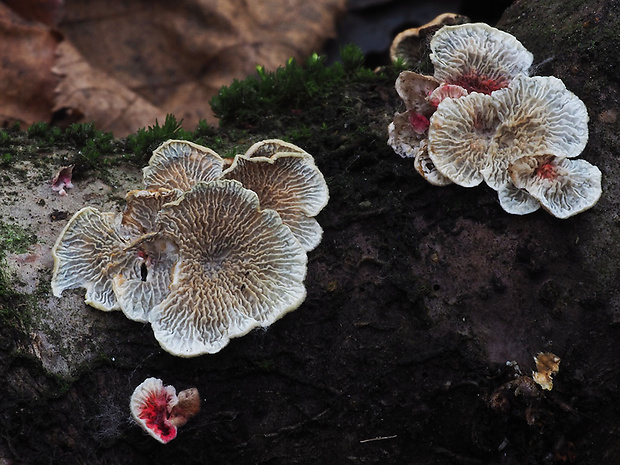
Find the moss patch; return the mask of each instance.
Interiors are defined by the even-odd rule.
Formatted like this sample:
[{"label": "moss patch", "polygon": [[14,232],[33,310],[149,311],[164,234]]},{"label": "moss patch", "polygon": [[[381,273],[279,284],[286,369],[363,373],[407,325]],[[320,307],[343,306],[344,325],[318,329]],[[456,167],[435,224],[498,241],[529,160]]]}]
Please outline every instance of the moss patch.
[{"label": "moss patch", "polygon": [[36,242],[36,236],[27,230],[18,226],[7,223],[0,223],[0,321],[13,323],[23,327],[27,324],[30,318],[29,306],[32,300],[30,296],[19,293],[15,291],[10,274],[6,266],[5,258],[7,252],[20,253],[25,253],[28,247]]}]

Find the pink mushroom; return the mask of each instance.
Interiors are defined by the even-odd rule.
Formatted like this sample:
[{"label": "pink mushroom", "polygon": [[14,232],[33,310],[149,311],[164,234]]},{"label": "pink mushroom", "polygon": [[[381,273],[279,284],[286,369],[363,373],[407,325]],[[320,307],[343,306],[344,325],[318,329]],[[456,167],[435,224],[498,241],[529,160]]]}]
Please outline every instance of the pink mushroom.
[{"label": "pink mushroom", "polygon": [[148,378],[135,389],[130,402],[130,406],[133,418],[147,433],[163,444],[167,443],[176,437],[178,427],[183,425],[200,410],[200,398],[197,390],[193,388],[180,392],[178,397],[174,386],[164,386],[162,380],[155,378]]},{"label": "pink mushroom", "polygon": [[58,192],[62,196],[68,195],[65,189],[66,188],[68,189],[73,188],[72,179],[72,172],[74,165],[69,166],[61,167],[58,172],[53,179],[51,184],[52,190]]}]

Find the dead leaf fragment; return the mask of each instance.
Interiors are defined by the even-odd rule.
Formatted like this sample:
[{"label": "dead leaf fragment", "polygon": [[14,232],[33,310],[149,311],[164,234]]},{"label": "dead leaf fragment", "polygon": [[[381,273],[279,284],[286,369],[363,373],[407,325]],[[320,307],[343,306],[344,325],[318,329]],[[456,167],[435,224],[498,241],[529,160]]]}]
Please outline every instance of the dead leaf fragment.
[{"label": "dead leaf fragment", "polygon": [[534,358],[536,365],[538,371],[533,373],[533,378],[536,383],[541,386],[542,389],[549,390],[553,389],[553,383],[552,378],[559,370],[559,365],[561,360],[557,355],[550,353],[540,353]]},{"label": "dead leaf fragment", "polygon": [[63,110],[70,115],[74,115],[74,121],[94,121],[97,127],[112,132],[118,137],[123,137],[141,127],[146,127],[152,124],[157,119],[164,122],[166,113],[134,93],[118,81],[100,70],[94,68],[84,59],[70,42],[64,41],[58,46],[58,58],[53,70],[59,80],[56,90],[57,95],[53,111]]},{"label": "dead leaf fragment", "polygon": [[[200,118],[215,122],[208,102],[221,86],[254,73],[258,64],[270,70],[282,65],[291,57],[301,60],[321,47],[325,39],[335,35],[335,19],[345,8],[346,0],[266,0],[259,2],[248,2],[244,0],[184,0],[177,2],[158,0],[129,0],[122,2],[110,2],[102,0],[75,0],[67,2],[60,28],[76,48],[69,51],[63,49],[61,54],[77,60],[76,52],[84,58],[84,62],[69,68],[67,59],[56,68],[66,76],[59,90],[56,109],[68,106],[84,114],[84,121],[93,120],[99,129],[114,131],[117,137],[154,123],[154,114],[174,113],[189,128],[194,128]],[[90,82],[68,85],[67,81],[77,81],[85,69]],[[132,118],[140,115],[143,119],[132,123]],[[121,92],[115,84],[122,84],[126,89]],[[103,84],[104,89],[97,89],[97,84]]]},{"label": "dead leaf fragment", "polygon": [[55,59],[55,53],[61,38],[59,33],[40,23],[26,20],[17,15],[5,3],[0,3],[0,68],[0,126],[6,126],[16,122],[30,124],[36,121],[49,121],[51,117],[56,79],[51,70]]}]

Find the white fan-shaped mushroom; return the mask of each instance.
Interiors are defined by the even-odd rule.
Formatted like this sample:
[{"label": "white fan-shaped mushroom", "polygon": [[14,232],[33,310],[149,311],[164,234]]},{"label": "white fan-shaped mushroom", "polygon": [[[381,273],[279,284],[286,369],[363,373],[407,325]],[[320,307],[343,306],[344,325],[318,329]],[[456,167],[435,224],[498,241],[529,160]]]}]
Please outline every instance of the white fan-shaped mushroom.
[{"label": "white fan-shaped mushroom", "polygon": [[531,195],[538,200],[547,211],[558,218],[567,218],[592,207],[597,202],[601,195],[601,172],[597,167],[582,159],[571,159],[549,155],[541,156],[528,156],[520,158],[510,165],[510,174],[513,182],[518,188],[525,189]]},{"label": "white fan-shaped mushroom", "polygon": [[85,302],[89,305],[105,311],[116,310],[119,306],[113,291],[111,277],[131,259],[126,252],[127,240],[121,232],[120,215],[112,213],[103,213],[92,207],[85,207],[77,212],[66,225],[52,249],[54,267],[51,285],[54,296],[60,297],[64,290],[82,287],[86,289]]},{"label": "white fan-shaped mushroom", "polygon": [[225,162],[217,153],[210,149],[184,140],[170,140],[165,142],[154,151],[147,166],[143,170],[144,185],[148,188],[158,188],[179,189],[183,191],[189,190],[196,183],[202,181],[206,182],[220,178]]},{"label": "white fan-shaped mushroom", "polygon": [[329,201],[329,193],[327,185],[323,176],[316,166],[311,156],[299,153],[276,153],[269,158],[256,156],[249,158],[245,156],[236,156],[230,168],[223,173],[222,179],[234,179],[240,182],[246,188],[251,190],[257,194],[262,209],[272,209],[277,211],[285,225],[289,227],[306,251],[312,250],[320,243],[322,235],[322,229],[319,224],[314,218]]},{"label": "white fan-shaped mushroom", "polygon": [[434,65],[434,77],[444,83],[455,84],[464,88],[471,92],[480,92],[488,94],[494,91],[508,86],[513,78],[521,74],[527,74],[533,60],[533,56],[514,36],[482,23],[469,23],[455,26],[445,26],[435,33],[431,41],[431,53],[430,58]]},{"label": "white fan-shaped mushroom", "polygon": [[509,182],[508,167],[514,160],[526,155],[538,155],[548,153],[558,153],[568,157],[577,156],[586,145],[588,136],[587,122],[588,118],[586,107],[581,100],[565,88],[561,80],[553,77],[528,77],[521,75],[514,78],[509,87],[495,92],[490,95],[475,93],[456,99],[446,99],[438,107],[431,120],[429,131],[429,156],[439,171],[457,184],[467,187],[475,186],[483,180],[493,189],[498,190]]},{"label": "white fan-shaped mushroom", "polygon": [[130,400],[130,408],[132,416],[138,425],[151,436],[161,443],[166,444],[177,436],[177,426],[170,421],[170,413],[178,401],[176,390],[173,386],[164,386],[162,380],[155,378],[147,378],[145,381],[135,388]]},{"label": "white fan-shaped mushroom", "polygon": [[493,139],[501,120],[496,107],[491,96],[478,93],[473,93],[458,99],[447,98],[439,105],[430,122],[428,142],[428,154],[438,171],[456,184],[466,187],[473,187],[479,185],[484,179],[481,171],[487,164]]},{"label": "white fan-shaped mushroom", "polygon": [[187,357],[216,352],[228,344],[230,338],[241,336],[258,326],[268,326],[287,312],[296,309],[305,298],[306,253],[289,229],[274,210],[260,210],[257,195],[234,180],[220,180],[207,183],[199,183],[178,200],[164,207],[159,219],[164,237],[174,241],[178,245],[179,259],[175,266],[169,295],[148,314],[156,338],[165,350],[175,355]]}]

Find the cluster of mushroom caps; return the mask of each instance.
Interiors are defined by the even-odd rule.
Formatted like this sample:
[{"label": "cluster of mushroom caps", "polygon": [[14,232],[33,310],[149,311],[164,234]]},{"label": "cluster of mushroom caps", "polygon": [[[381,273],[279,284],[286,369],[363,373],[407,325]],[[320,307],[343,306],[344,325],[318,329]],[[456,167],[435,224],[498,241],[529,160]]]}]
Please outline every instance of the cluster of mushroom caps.
[{"label": "cluster of mushroom caps", "polygon": [[[505,211],[520,215],[531,213],[542,207],[556,217],[566,218],[592,207],[601,196],[601,171],[583,159],[575,159],[585,148],[588,137],[588,114],[584,103],[557,78],[528,75],[534,57],[514,36],[482,23],[444,25],[434,33],[430,42],[430,59],[434,67],[434,76],[429,76],[407,71],[401,73],[396,82],[396,90],[405,103],[406,111],[395,115],[388,129],[389,135],[388,144],[402,157],[413,157],[416,170],[432,185],[443,186],[452,183],[466,187],[476,186],[484,182],[498,192],[499,202]],[[411,49],[402,40],[391,48],[396,58]]]},{"label": "cluster of mushroom caps", "polygon": [[306,294],[304,283],[308,252],[319,244],[323,232],[315,217],[327,203],[329,197],[327,185],[312,156],[295,145],[274,139],[255,143],[245,154],[236,156],[231,164],[210,149],[187,141],[169,140],[157,148],[143,172],[145,189],[129,191],[124,212],[103,212],[91,207],[84,207],[71,218],[53,247],[54,269],[51,285],[54,295],[60,297],[64,289],[86,288],[86,303],[103,311],[120,310],[130,319],[151,324],[155,336],[163,349],[176,356],[188,357],[217,352],[233,337],[242,336],[257,326],[267,326],[302,303]]}]

